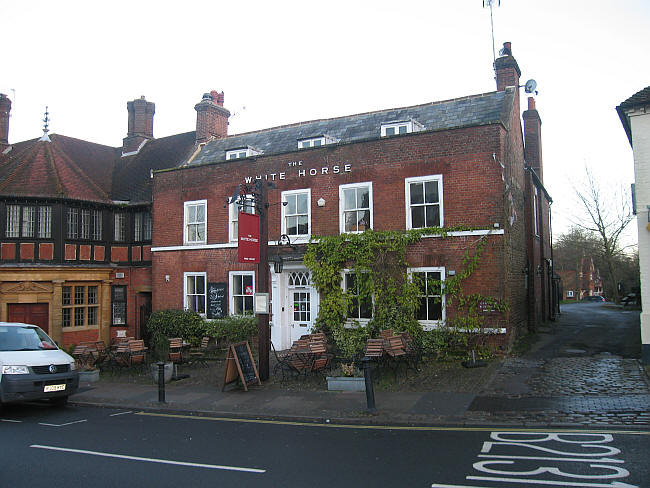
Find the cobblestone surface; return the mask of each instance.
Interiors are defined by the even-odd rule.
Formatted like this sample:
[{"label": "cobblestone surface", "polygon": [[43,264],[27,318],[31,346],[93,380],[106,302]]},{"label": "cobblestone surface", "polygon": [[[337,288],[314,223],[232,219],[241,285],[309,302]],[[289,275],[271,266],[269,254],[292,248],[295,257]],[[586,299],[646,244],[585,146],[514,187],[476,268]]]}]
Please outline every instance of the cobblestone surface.
[{"label": "cobblestone surface", "polygon": [[650,385],[637,360],[621,358],[606,353],[591,357],[559,357],[547,359],[507,358],[490,383],[472,403],[465,416],[468,422],[520,422],[531,425],[573,424],[582,426],[615,425],[647,427],[650,423]]}]

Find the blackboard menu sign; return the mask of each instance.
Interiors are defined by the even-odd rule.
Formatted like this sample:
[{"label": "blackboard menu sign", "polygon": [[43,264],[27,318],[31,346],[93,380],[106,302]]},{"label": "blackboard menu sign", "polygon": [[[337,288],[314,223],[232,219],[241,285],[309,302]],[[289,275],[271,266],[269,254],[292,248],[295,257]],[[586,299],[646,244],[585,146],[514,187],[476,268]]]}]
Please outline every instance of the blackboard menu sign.
[{"label": "blackboard menu sign", "polygon": [[248,391],[248,385],[255,383],[261,385],[258,372],[251,352],[249,344],[245,341],[229,345],[228,354],[227,353],[222,391],[225,390],[226,385],[234,381],[240,380],[245,390]]},{"label": "blackboard menu sign", "polygon": [[225,317],[227,313],[227,287],[226,283],[208,283],[208,293],[207,316],[208,319],[217,319]]}]

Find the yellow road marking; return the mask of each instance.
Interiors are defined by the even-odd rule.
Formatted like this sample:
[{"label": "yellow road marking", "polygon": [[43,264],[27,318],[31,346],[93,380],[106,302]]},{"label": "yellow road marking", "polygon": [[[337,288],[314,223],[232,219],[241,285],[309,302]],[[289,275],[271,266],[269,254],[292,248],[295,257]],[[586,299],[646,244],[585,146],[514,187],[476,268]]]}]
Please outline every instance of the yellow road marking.
[{"label": "yellow road marking", "polygon": [[471,432],[491,432],[497,430],[501,432],[531,432],[584,433],[598,433],[640,435],[650,435],[650,431],[636,431],[603,429],[599,430],[591,429],[540,428],[524,428],[497,426],[489,427],[455,427],[433,426],[402,426],[380,425],[363,425],[311,422],[234,418],[158,413],[141,411],[134,414],[139,415],[156,417],[227,422],[262,424],[275,425],[347,429],[388,430],[421,431],[448,431]]}]

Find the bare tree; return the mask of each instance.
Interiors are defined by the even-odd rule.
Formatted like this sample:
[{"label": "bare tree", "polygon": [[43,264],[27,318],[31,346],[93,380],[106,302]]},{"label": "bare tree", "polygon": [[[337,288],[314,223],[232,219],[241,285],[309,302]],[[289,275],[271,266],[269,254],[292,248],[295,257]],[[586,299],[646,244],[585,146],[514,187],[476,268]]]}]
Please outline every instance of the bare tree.
[{"label": "bare tree", "polygon": [[600,238],[601,247],[600,251],[601,257],[606,266],[609,278],[613,284],[614,300],[619,304],[620,298],[616,284],[619,282],[617,260],[624,251],[620,241],[621,234],[634,217],[631,210],[631,203],[628,195],[620,185],[613,184],[605,192],[589,168],[585,165],[585,177],[584,184],[579,187],[574,184],[573,189],[586,219],[572,222],[577,226],[586,230],[597,234]]}]

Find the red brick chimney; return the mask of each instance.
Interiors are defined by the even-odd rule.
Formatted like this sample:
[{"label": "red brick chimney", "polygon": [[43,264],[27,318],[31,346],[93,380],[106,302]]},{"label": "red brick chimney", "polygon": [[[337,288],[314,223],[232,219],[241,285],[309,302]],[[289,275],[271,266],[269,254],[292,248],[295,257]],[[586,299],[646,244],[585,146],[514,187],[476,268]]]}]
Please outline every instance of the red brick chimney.
[{"label": "red brick chimney", "polygon": [[502,51],[503,55],[495,60],[495,67],[497,87],[497,91],[503,91],[506,87],[511,86],[518,87],[521,74],[518,64],[512,54],[511,42],[504,42]]},{"label": "red brick chimney", "polygon": [[537,174],[543,183],[541,128],[541,119],[535,105],[535,99],[532,97],[528,97],[528,108],[522,115],[524,123],[524,142],[525,146],[524,153],[525,160],[528,166],[532,168]]},{"label": "red brick chimney", "polygon": [[155,111],[155,104],[151,102],[147,102],[144,96],[140,96],[142,98],[127,102],[128,118],[128,128],[127,137],[123,139],[123,154],[137,151],[142,143],[146,140],[153,139],[153,119]]},{"label": "red brick chimney", "polygon": [[227,137],[228,121],[230,114],[228,110],[223,107],[224,101],[224,93],[213,90],[209,93],[204,94],[201,102],[195,105],[195,110],[197,111],[196,134],[196,143],[203,143],[208,141],[211,137],[220,138]]},{"label": "red brick chimney", "polygon": [[0,94],[0,152],[4,150],[8,145],[9,122],[11,107],[11,100],[4,94]]}]

